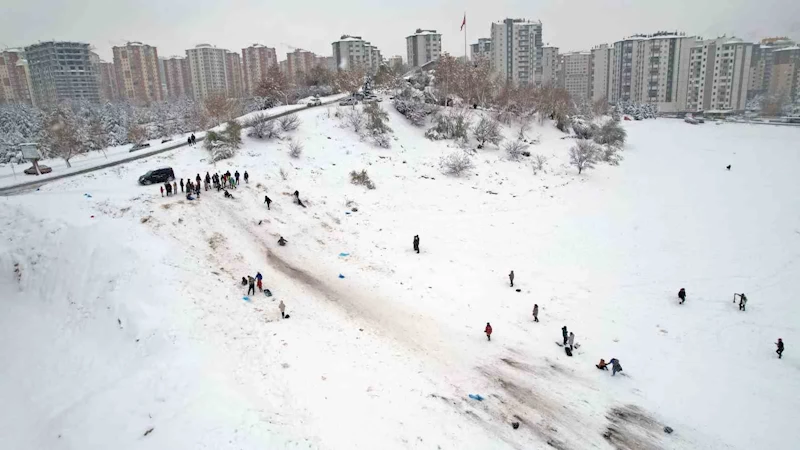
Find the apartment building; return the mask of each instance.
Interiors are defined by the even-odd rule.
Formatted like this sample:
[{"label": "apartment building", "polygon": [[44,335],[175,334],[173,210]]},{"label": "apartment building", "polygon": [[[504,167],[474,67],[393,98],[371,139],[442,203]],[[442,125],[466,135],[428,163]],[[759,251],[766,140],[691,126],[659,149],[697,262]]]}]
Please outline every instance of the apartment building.
[{"label": "apartment building", "polygon": [[225,50],[227,94],[229,98],[241,98],[243,95],[243,86],[242,67],[240,55],[236,52],[232,52]]},{"label": "apartment building", "polygon": [[118,84],[117,73],[114,64],[110,62],[100,61],[96,62],[99,79],[99,84],[101,100],[106,101],[116,101],[120,99],[120,93]]},{"label": "apartment building", "polygon": [[774,52],[781,49],[796,46],[795,42],[785,37],[763,38],[760,43],[753,46],[748,86],[748,96],[751,97],[758,95],[763,95],[768,93],[772,72],[774,57]]},{"label": "apartment building", "polygon": [[441,34],[436,32],[436,30],[430,30],[416,29],[416,32],[406,37],[407,56],[407,60],[410,67],[419,67],[432,61],[438,60],[441,53],[441,49],[442,43],[441,38]]},{"label": "apartment building", "polygon": [[686,110],[693,111],[724,110],[744,110],[746,104],[753,45],[736,38],[721,37],[721,38],[697,42],[691,49],[691,61],[688,73],[688,90],[686,102]]},{"label": "apartment building", "polygon": [[597,102],[603,99],[610,102],[611,96],[611,88],[613,72],[614,48],[606,44],[602,44],[591,49],[592,68],[591,91],[591,98],[592,102]]},{"label": "apartment building", "polygon": [[326,69],[331,71],[335,71],[337,67],[334,57],[330,56],[315,56],[315,64]]},{"label": "apartment building", "polygon": [[34,97],[32,92],[29,67],[22,50],[16,49],[9,49],[4,51],[0,52],[0,103],[22,103],[32,105],[34,101]]},{"label": "apartment building", "polygon": [[661,32],[650,35],[637,35],[614,43],[611,94],[611,102],[624,101],[657,104],[660,111],[679,111],[685,109],[686,90],[688,86],[685,74],[690,61],[690,53],[696,41],[696,37],[686,37],[682,34],[667,32]]},{"label": "apartment building", "polygon": [[558,47],[547,46],[542,48],[542,72],[541,85],[550,85],[557,86],[561,85],[560,80],[561,60]]},{"label": "apartment building", "polygon": [[357,67],[361,67],[371,73],[375,73],[382,62],[380,52],[377,47],[373,46],[368,42],[359,36],[342,35],[340,39],[332,43],[333,57],[338,71]]},{"label": "apartment building", "polygon": [[116,71],[118,87],[121,97],[127,99],[136,104],[145,105],[163,100],[162,83],[159,71],[157,48],[137,42],[129,42],[124,46],[116,46],[112,47],[114,66]]},{"label": "apartment building", "polygon": [[188,98],[193,98],[191,71],[187,57],[173,56],[168,58],[162,58],[161,62],[163,66],[164,80],[166,84],[166,96],[171,99]]},{"label": "apartment building", "polygon": [[62,101],[75,100],[84,100],[94,103],[100,103],[99,80],[95,65],[91,61],[89,44],[76,42],[56,41],[49,41],[32,45],[25,48],[25,54],[30,72],[31,83],[35,104],[40,107],[46,107],[55,105]]},{"label": "apartment building", "polygon": [[470,49],[471,59],[474,60],[479,58],[483,58],[490,59],[492,55],[491,56],[492,46],[492,38],[479,38],[477,43],[470,44]]},{"label": "apartment building", "polygon": [[502,80],[517,84],[541,84],[542,78],[543,49],[542,40],[542,23],[538,21],[532,21],[524,19],[508,19],[492,23],[491,27],[492,51],[492,64],[495,71],[500,74]]},{"label": "apartment building", "polygon": [[302,79],[316,64],[316,55],[312,52],[297,49],[291,53],[287,53],[287,70],[290,77]]},{"label": "apartment building", "polygon": [[795,45],[774,50],[768,90],[767,92],[770,97],[783,99],[785,101],[791,102],[798,98],[800,91],[800,57],[800,47]]},{"label": "apartment building", "polygon": [[571,52],[563,55],[562,64],[564,87],[574,101],[587,101],[591,99],[592,76],[593,72],[592,67],[592,56],[591,52]]},{"label": "apartment building", "polygon": [[387,59],[387,65],[391,68],[399,68],[403,67],[403,60],[402,56],[398,55],[396,55]]},{"label": "apartment building", "polygon": [[228,89],[226,58],[227,50],[215,47],[208,44],[199,44],[194,48],[186,50],[187,59],[189,63],[190,75],[192,86],[192,91],[196,100],[201,100],[213,95],[222,94],[227,95]]},{"label": "apartment building", "polygon": [[260,81],[265,78],[269,67],[278,65],[277,55],[275,49],[259,44],[254,44],[249,47],[242,49],[242,66],[243,72],[244,90],[247,94],[252,95],[256,89]]}]

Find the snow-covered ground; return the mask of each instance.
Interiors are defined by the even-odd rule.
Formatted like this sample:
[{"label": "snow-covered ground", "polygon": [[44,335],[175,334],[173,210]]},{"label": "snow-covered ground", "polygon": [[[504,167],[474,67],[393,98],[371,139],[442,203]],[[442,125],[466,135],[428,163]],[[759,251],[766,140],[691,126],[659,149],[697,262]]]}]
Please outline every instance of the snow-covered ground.
[{"label": "snow-covered ground", "polygon": [[[379,149],[341,126],[333,107],[303,110],[301,128],[289,135],[306,147],[299,160],[288,157],[287,141],[262,142],[248,139],[236,158],[212,165],[201,147],[186,149],[47,184],[34,192],[0,199],[0,356],[0,448],[29,449],[172,448],[469,449],[502,448],[795,448],[800,431],[792,426],[800,407],[798,304],[792,297],[800,287],[800,200],[797,191],[799,129],[744,125],[694,126],[666,119],[624,123],[630,135],[621,167],[602,166],[578,176],[567,163],[571,143],[549,124],[535,125],[528,135],[542,140],[529,150],[549,157],[545,173],[533,174],[529,159],[512,163],[494,145],[477,152],[473,173],[459,180],[439,173],[438,159],[456,148],[450,141],[430,142],[386,104],[395,138],[391,150]],[[157,187],[138,187],[137,176],[167,164],[182,178],[224,170],[250,172],[250,183],[233,191],[233,201],[208,191],[197,201],[161,197]],[[255,295],[245,300],[240,278],[260,271],[274,296]],[[557,344],[565,324],[581,345],[570,359]],[[378,188],[373,190],[349,184],[349,171],[366,169]],[[598,359],[620,358],[625,377],[595,369]],[[733,292],[745,292],[751,302],[743,313],[732,303]],[[782,361],[774,353],[778,336],[788,347]],[[291,318],[282,321],[276,304],[283,299]],[[685,286],[688,302],[678,306],[676,292]],[[305,209],[291,203],[293,190],[299,190]],[[482,332],[487,321],[495,328],[490,343]],[[411,251],[415,234],[421,237],[421,254]],[[515,270],[517,291],[508,286],[508,271]],[[531,321],[534,302],[540,306],[540,323]],[[262,200],[266,193],[274,202],[268,212]]]}]

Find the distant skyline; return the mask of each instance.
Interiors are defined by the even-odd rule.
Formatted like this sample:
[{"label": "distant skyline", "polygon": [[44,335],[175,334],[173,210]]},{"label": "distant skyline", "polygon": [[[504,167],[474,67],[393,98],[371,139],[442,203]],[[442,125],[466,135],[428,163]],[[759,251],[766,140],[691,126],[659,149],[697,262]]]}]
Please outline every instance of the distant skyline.
[{"label": "distant skyline", "polygon": [[481,37],[488,37],[491,23],[509,17],[543,21],[544,44],[559,47],[561,51],[586,50],[598,44],[611,43],[632,34],[662,31],[679,31],[708,38],[731,34],[755,42],[764,37],[783,35],[800,40],[800,0],[676,0],[657,2],[642,0],[587,0],[526,2],[522,0],[478,1],[434,1],[410,0],[389,4],[363,0],[269,3],[252,0],[213,1],[209,0],[124,0],[113,2],[102,0],[74,0],[68,3],[49,0],[5,0],[0,22],[0,48],[21,47],[46,40],[70,40],[91,43],[103,60],[112,61],[111,47],[135,40],[157,47],[159,56],[185,55],[185,49],[204,43],[238,52],[254,43],[275,47],[280,61],[293,46],[324,55],[331,55],[331,43],[343,34],[359,35],[378,47],[386,58],[396,55],[406,57],[405,38],[417,28],[434,29],[442,34],[443,50],[457,56],[464,54],[464,35],[459,29],[465,11],[467,16],[467,43],[471,44]]}]

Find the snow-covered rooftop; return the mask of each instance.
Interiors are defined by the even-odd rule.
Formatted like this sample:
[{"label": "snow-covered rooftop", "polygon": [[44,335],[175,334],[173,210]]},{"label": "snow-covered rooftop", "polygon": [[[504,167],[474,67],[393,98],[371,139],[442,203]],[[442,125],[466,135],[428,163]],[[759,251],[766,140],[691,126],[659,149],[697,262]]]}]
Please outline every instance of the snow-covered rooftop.
[{"label": "snow-covered rooftop", "polygon": [[421,35],[441,35],[435,30],[429,30],[417,29],[414,33],[408,36],[409,37]]}]

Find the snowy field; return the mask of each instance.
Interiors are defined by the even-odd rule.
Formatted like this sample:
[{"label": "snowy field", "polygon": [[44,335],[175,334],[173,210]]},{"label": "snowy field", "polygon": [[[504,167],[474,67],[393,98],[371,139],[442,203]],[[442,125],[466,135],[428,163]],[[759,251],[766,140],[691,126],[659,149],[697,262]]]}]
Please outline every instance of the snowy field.
[{"label": "snowy field", "polygon": [[[573,143],[549,124],[536,124],[528,134],[542,139],[528,150],[549,157],[545,172],[534,175],[529,159],[514,163],[491,144],[474,157],[476,168],[463,179],[441,175],[437,160],[454,149],[451,141],[430,142],[385,103],[395,138],[391,149],[378,149],[342,126],[331,107],[302,111],[302,127],[289,135],[306,147],[299,160],[288,157],[287,141],[246,141],[236,158],[212,165],[199,145],[48,184],[31,193],[0,198],[0,358],[0,449],[196,449],[200,448],[423,449],[600,449],[797,448],[800,430],[794,426],[800,406],[799,312],[800,220],[798,129],[731,124],[693,126],[667,119],[624,123],[630,136],[620,167],[602,165],[579,176],[569,165],[567,150]],[[233,201],[210,191],[196,201],[161,196],[157,187],[138,187],[135,179],[148,170],[168,164],[182,178],[218,171],[249,171],[251,182],[233,191]],[[258,271],[274,295],[247,298],[239,280]],[[349,183],[349,171],[366,169],[377,186],[373,191]],[[566,324],[580,345],[571,359],[557,343]],[[625,372],[616,376],[594,368],[599,359],[618,358]],[[732,302],[733,293],[745,292],[750,301],[744,313]],[[781,336],[787,345],[783,360],[777,359],[774,342]],[[688,292],[687,303],[678,306],[676,293],[683,286]],[[282,299],[291,318],[281,321],[277,305]],[[495,329],[490,343],[482,332],[487,321]],[[421,237],[421,254],[412,251],[412,237]],[[296,189],[308,208],[291,203]],[[531,309],[538,303],[540,323],[532,322]],[[516,291],[508,285],[508,271],[514,270]],[[274,201],[269,212],[263,203],[265,193]]]}]

